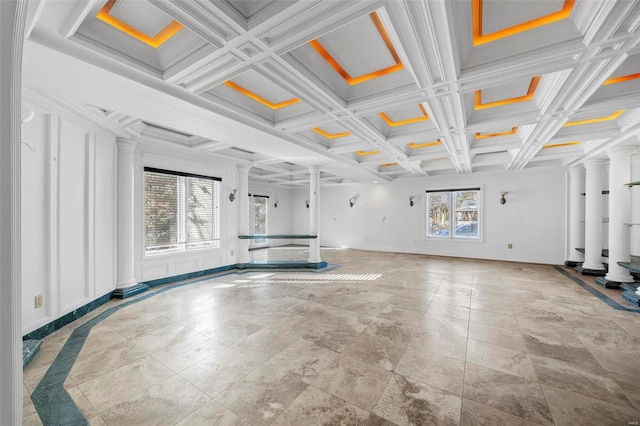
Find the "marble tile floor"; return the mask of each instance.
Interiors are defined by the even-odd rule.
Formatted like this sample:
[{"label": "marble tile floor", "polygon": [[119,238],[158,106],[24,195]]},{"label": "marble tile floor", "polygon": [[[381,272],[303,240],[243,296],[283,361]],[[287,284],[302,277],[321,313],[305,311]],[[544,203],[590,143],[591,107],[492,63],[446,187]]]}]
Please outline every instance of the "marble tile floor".
[{"label": "marble tile floor", "polygon": [[[24,418],[27,425],[280,425],[627,425],[640,420],[640,313],[616,310],[576,284],[552,266],[352,250],[322,249],[322,259],[341,267],[319,272],[252,272],[227,274],[175,287],[156,288],[133,299],[114,300],[45,338],[39,355],[24,372]],[[60,391],[73,401],[68,410],[54,407],[58,397],[39,396],[35,404],[30,397],[46,375],[60,380]],[[252,251],[254,259],[305,259],[308,253],[303,247]],[[84,329],[89,330],[82,344],[70,345]],[[62,361],[69,371],[49,371]],[[75,346],[75,354],[55,357]]]}]

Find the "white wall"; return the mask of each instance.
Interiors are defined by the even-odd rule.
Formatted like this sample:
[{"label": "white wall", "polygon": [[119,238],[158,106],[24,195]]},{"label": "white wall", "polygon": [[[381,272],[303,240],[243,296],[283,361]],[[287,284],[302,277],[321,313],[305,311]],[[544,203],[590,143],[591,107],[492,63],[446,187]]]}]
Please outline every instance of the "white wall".
[{"label": "white wall", "polygon": [[[37,111],[35,117],[23,125],[23,141],[34,149],[22,144],[22,270],[23,334],[28,333],[114,290],[116,286],[117,207],[117,149],[116,138],[47,101],[40,100],[46,106],[29,105]],[[210,159],[152,144],[139,145],[136,154],[136,278],[142,282],[236,263],[238,239],[236,221],[238,203],[231,203],[227,196],[237,186],[236,165],[216,163]],[[143,170],[146,166],[189,172],[221,178],[221,248],[150,257],[144,256]],[[290,197],[285,190],[279,197],[282,201],[284,218],[275,213],[272,217],[277,230],[290,219],[287,209]],[[43,307],[35,309],[36,295],[43,295]]]},{"label": "white wall", "polygon": [[[136,277],[138,281],[146,281],[214,268],[236,263],[238,239],[237,234],[237,210],[239,203],[229,201],[228,195],[237,187],[236,167],[232,164],[215,163],[205,158],[181,151],[158,147],[153,144],[138,145],[136,153],[136,190],[135,194],[136,226]],[[144,256],[144,192],[143,173],[144,167],[151,167],[169,170],[186,172],[221,178],[221,207],[220,215],[221,239],[219,248],[199,250],[174,254]]]},{"label": "white wall", "polygon": [[[561,264],[565,261],[566,185],[565,170],[547,170],[541,171],[524,171],[468,176],[435,177],[403,183],[377,184],[358,184],[321,188],[320,245],[388,251],[555,264]],[[481,187],[481,241],[449,240],[425,238],[426,211],[425,190],[446,189],[459,187]],[[296,190],[293,197],[294,211],[294,233],[308,233],[308,212],[303,203],[308,197],[308,190]],[[501,191],[508,191],[506,205],[500,205],[499,201]],[[348,201],[352,196],[357,198],[354,207],[350,209]],[[413,208],[409,206],[409,196],[415,196]],[[509,243],[513,245],[512,249],[506,248]]]},{"label": "white wall", "polygon": [[[27,333],[115,289],[115,193],[116,151],[115,138],[77,119],[40,107],[34,107],[36,114],[33,120],[23,124],[22,172],[22,267],[23,333]],[[35,309],[35,298],[42,294],[43,307]]]}]

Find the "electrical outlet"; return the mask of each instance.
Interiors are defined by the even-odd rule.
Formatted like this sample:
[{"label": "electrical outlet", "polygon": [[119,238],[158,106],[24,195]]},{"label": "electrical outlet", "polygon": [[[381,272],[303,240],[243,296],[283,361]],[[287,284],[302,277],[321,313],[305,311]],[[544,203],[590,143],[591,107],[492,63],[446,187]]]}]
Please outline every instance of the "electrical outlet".
[{"label": "electrical outlet", "polygon": [[508,245],[508,249],[512,249],[513,247],[513,246],[510,242]]},{"label": "electrical outlet", "polygon": [[34,304],[36,309],[41,308],[43,303],[43,297],[42,295],[39,295],[35,296]]}]

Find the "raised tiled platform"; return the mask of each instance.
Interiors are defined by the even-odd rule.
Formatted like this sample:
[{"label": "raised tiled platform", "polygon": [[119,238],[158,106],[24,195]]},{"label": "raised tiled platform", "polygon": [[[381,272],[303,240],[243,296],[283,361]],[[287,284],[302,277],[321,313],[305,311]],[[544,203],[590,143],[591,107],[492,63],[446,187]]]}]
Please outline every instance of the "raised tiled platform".
[{"label": "raised tiled platform", "polygon": [[294,269],[304,269],[319,270],[327,267],[327,262],[312,263],[307,261],[271,261],[255,260],[249,262],[236,264],[236,268],[241,270],[246,269],[274,269],[278,270],[287,269],[287,270]]},{"label": "raised tiled platform", "polygon": [[317,235],[301,234],[283,234],[261,235],[255,235],[238,235],[238,239],[261,239],[259,240],[266,239],[317,239]]}]

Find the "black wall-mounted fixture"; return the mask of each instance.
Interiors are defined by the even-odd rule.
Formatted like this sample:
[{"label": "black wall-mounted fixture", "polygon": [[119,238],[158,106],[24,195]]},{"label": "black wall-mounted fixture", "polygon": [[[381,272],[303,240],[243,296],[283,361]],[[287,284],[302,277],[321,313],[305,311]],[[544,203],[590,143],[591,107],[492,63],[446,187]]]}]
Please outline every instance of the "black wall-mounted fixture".
[{"label": "black wall-mounted fixture", "polygon": [[505,198],[508,193],[509,192],[504,191],[502,192],[501,193],[500,204],[503,205],[506,203],[506,198]]},{"label": "black wall-mounted fixture", "polygon": [[409,196],[409,203],[410,207],[413,207],[414,205],[414,196]]},{"label": "black wall-mounted fixture", "polygon": [[305,200],[306,208],[309,208],[310,203],[309,200]]},{"label": "black wall-mounted fixture", "polygon": [[351,197],[349,200],[349,206],[352,208],[354,205],[356,200],[355,197]]},{"label": "black wall-mounted fixture", "polygon": [[229,201],[232,202],[235,200],[237,189],[234,189],[229,195]]}]

